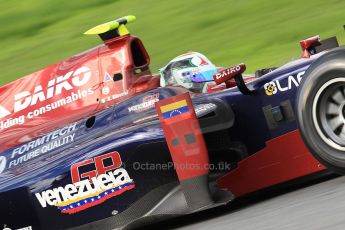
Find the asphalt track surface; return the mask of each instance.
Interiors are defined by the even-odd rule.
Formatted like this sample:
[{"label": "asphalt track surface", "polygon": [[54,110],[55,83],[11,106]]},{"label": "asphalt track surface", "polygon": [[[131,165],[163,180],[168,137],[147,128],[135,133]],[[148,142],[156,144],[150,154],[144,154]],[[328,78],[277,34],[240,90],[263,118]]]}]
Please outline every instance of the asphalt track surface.
[{"label": "asphalt track surface", "polygon": [[200,213],[187,216],[163,222],[147,227],[147,229],[170,229],[193,230],[207,229],[208,230],[228,229],[245,230],[281,230],[319,230],[340,230],[345,229],[345,176],[341,177],[333,175],[328,175],[316,179],[300,182],[298,184],[279,186],[272,189],[262,191],[234,201],[227,206],[205,211]]}]

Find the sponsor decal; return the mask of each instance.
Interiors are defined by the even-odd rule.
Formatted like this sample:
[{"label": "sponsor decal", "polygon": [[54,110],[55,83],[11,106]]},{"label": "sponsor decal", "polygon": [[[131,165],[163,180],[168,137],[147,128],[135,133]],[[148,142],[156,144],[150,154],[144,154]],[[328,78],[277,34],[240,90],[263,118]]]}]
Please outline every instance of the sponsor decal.
[{"label": "sponsor decal", "polygon": [[265,91],[268,96],[270,96],[277,93],[277,89],[275,83],[273,82],[268,82],[270,83],[266,83],[264,86]]},{"label": "sponsor decal", "polygon": [[[81,67],[75,71],[71,71],[67,73],[63,76],[58,77],[49,81],[47,86],[44,87],[40,85],[37,85],[34,90],[34,93],[28,91],[24,91],[15,95],[14,96],[14,106],[13,111],[18,112],[22,110],[27,108],[27,107],[36,105],[38,101],[42,102],[48,99],[52,98],[61,94],[64,90],[68,91],[73,89],[75,87],[79,87],[84,85],[90,80],[91,76],[91,70],[87,67]],[[12,113],[1,105],[0,106],[0,119]],[[67,81],[71,78],[71,81]]]},{"label": "sponsor decal", "polygon": [[[100,103],[104,103],[112,101],[117,99],[128,95],[128,91],[127,90],[123,92],[118,94],[114,94],[105,98],[101,99],[100,102]],[[104,92],[103,90],[103,94],[105,94]],[[109,93],[110,92],[106,93],[109,94]]]},{"label": "sponsor decal", "polygon": [[[70,143],[74,141],[75,135],[75,131],[77,126],[77,122],[72,124],[56,130],[34,140],[13,149],[11,156],[9,160],[8,169],[19,165],[53,150],[62,146]],[[1,172],[1,161],[0,163],[0,174]],[[5,163],[6,165],[6,158]]]},{"label": "sponsor decal", "polygon": [[104,81],[105,82],[113,81],[113,79],[109,73],[107,72],[105,72]]},{"label": "sponsor decal", "polygon": [[[62,213],[73,214],[87,209],[100,204],[113,197],[118,196],[129,190],[135,188],[135,184],[126,171],[122,166],[122,162],[119,153],[115,151],[90,159],[71,165],[71,173],[72,183],[65,186],[47,190],[34,194],[42,207],[45,208],[48,206],[56,206]],[[93,170],[85,172],[84,168],[96,168]]]},{"label": "sponsor decal", "polygon": [[160,107],[161,113],[162,111],[163,118],[171,118],[175,116],[181,115],[181,114],[189,112],[189,109],[186,100],[181,100],[179,101],[165,105]]},{"label": "sponsor decal", "polygon": [[[17,230],[32,230],[33,229],[32,226],[28,226],[26,227],[20,228],[18,229],[14,229]],[[13,230],[10,228],[5,225],[4,226],[3,230]]]},{"label": "sponsor decal", "polygon": [[159,93],[155,93],[157,94],[154,94],[147,96],[143,98],[143,102],[139,104],[129,107],[128,110],[130,112],[141,112],[149,109],[154,107],[156,102],[160,101],[159,100]]},{"label": "sponsor decal", "polygon": [[215,104],[211,103],[206,103],[208,104],[203,104],[195,105],[194,108],[195,112],[198,118],[199,117],[206,115],[206,114],[214,111],[218,108],[217,107]]},{"label": "sponsor decal", "polygon": [[219,84],[225,82],[242,73],[245,71],[246,67],[244,64],[238,64],[238,65],[225,69],[214,75],[213,76],[214,79],[217,84]]},{"label": "sponsor decal", "polygon": [[296,88],[299,86],[305,71],[301,71],[303,72],[299,72],[296,76],[291,75],[288,77],[286,83],[284,79],[285,84],[284,82],[283,84],[283,80],[277,80],[269,82],[264,85],[264,88],[266,95],[271,96],[278,93],[279,92],[283,92],[291,90],[292,88]]},{"label": "sponsor decal", "polygon": [[44,114],[55,110],[59,108],[72,103],[93,94],[95,92],[91,89],[87,89],[89,90],[79,90],[75,93],[72,92],[69,96],[66,97],[54,102],[33,110],[27,113],[26,115],[22,115],[14,118],[10,118],[4,121],[0,121],[0,130],[3,130],[11,127],[15,125],[19,125],[24,124],[27,119],[32,119],[39,116]]},{"label": "sponsor decal", "polygon": [[63,98],[58,98],[60,100],[54,101],[39,108],[33,109],[26,114],[0,121],[0,131],[16,125],[21,125],[25,123],[26,119],[31,119],[69,104],[84,98],[95,93],[92,88],[89,89],[73,91],[72,90],[76,87],[80,87],[88,83],[92,76],[91,70],[87,67],[81,67],[74,71],[70,71],[63,76],[58,77],[49,81],[47,85],[44,86],[40,85],[35,86],[33,92],[24,91],[14,95],[14,99],[13,108],[6,108],[0,104],[0,119],[4,118],[10,115],[35,106],[37,103],[46,101],[60,95],[64,92],[72,91],[70,94]]},{"label": "sponsor decal", "polygon": [[241,70],[241,66],[238,65],[227,69],[220,72],[215,75],[216,77],[216,79],[220,79],[226,77],[224,76],[230,75],[234,73],[236,73]]}]

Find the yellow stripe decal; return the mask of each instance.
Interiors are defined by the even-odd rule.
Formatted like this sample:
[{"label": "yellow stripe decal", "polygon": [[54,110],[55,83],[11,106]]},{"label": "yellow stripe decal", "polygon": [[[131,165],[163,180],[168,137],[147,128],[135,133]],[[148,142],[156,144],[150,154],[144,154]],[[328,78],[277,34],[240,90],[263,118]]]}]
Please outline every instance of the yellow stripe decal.
[{"label": "yellow stripe decal", "polygon": [[161,112],[163,113],[177,109],[183,107],[187,106],[187,104],[186,100],[180,100],[182,101],[178,101],[170,104],[165,105],[160,107]]},{"label": "yellow stripe decal", "polygon": [[[82,197],[78,197],[74,199],[65,201],[62,201],[54,205],[57,207],[60,207],[72,204],[73,203],[75,203],[87,198],[94,197],[92,196],[97,196],[101,193],[105,191],[106,190],[101,190],[99,191],[98,191],[94,193],[92,193]],[[113,185],[110,189],[112,189],[120,186],[127,183],[133,182],[133,180],[128,180],[122,183],[117,185]]]}]

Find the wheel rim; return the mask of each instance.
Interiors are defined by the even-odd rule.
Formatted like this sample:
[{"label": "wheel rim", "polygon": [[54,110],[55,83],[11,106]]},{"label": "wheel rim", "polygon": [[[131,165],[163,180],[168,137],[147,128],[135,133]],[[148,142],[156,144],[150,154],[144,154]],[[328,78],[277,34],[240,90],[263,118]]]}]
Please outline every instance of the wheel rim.
[{"label": "wheel rim", "polygon": [[323,140],[327,144],[333,148],[341,151],[345,151],[345,78],[336,78],[326,82],[318,91],[314,99],[312,112],[313,120],[316,129],[319,135]]}]

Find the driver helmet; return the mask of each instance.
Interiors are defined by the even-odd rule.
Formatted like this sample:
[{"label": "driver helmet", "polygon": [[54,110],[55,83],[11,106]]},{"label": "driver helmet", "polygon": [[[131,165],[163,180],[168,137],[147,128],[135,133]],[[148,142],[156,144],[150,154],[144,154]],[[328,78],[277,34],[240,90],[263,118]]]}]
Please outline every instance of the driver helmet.
[{"label": "driver helmet", "polygon": [[207,57],[200,53],[196,52],[188,52],[190,53],[183,54],[177,57],[172,60],[164,67],[160,69],[160,86],[164,87],[169,85],[170,86],[182,86],[194,92],[202,92],[204,87],[206,83],[214,80],[213,75],[218,72],[216,67]]}]

